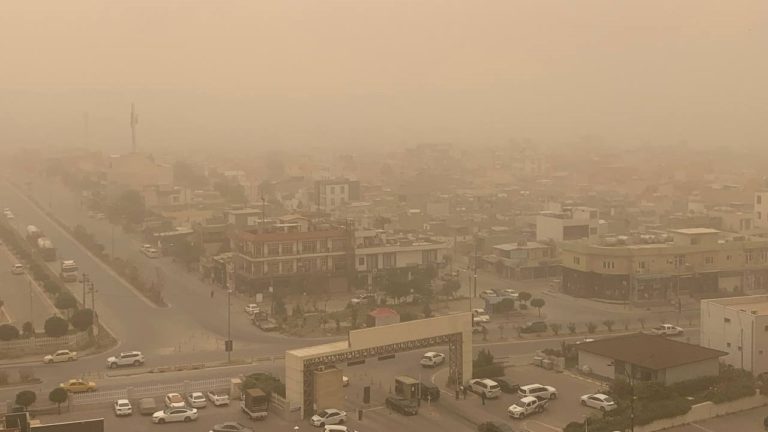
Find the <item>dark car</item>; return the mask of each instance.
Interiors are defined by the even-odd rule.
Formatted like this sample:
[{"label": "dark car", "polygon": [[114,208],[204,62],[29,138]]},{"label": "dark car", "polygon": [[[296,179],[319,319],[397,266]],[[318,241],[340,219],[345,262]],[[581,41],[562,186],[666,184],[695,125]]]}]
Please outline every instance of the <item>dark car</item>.
[{"label": "dark car", "polygon": [[528,323],[519,330],[523,333],[537,333],[546,332],[548,328],[547,323],[543,321],[536,321]]},{"label": "dark car", "polygon": [[427,401],[435,402],[435,401],[439,400],[440,396],[440,391],[437,385],[429,382],[421,382],[421,399]]},{"label": "dark car", "polygon": [[527,429],[518,429],[514,428],[508,424],[500,422],[494,421],[489,421],[478,425],[478,432],[527,432]]},{"label": "dark car", "polygon": [[220,424],[214,425],[210,432],[253,432],[253,430],[237,422],[226,422]]},{"label": "dark car", "polygon": [[417,402],[409,399],[394,396],[390,396],[386,398],[385,405],[392,410],[399,413],[407,416],[410,415],[414,415],[418,414],[418,407]]},{"label": "dark car", "polygon": [[493,378],[492,380],[496,382],[500,386],[502,393],[509,393],[516,394],[519,388],[519,384],[510,383],[507,379],[503,378]]}]

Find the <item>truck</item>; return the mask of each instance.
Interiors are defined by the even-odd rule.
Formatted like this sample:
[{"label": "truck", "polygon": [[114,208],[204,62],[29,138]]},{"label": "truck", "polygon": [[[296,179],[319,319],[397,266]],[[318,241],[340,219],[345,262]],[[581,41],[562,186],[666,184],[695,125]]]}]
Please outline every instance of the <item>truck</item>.
[{"label": "truck", "polygon": [[51,240],[46,237],[41,237],[37,239],[37,249],[43,260],[47,262],[51,262],[56,260],[56,250]]},{"label": "truck", "polygon": [[31,243],[33,243],[39,238],[43,236],[43,235],[42,231],[35,226],[33,225],[28,225],[26,228],[26,236],[27,240]]},{"label": "truck", "polygon": [[60,278],[65,282],[77,282],[79,277],[78,274],[79,270],[78,266],[74,260],[62,260],[60,267]]},{"label": "truck", "polygon": [[511,418],[518,419],[522,419],[528,415],[543,412],[549,402],[549,399],[538,396],[527,396],[520,399],[519,401],[508,407],[507,413]]},{"label": "truck", "polygon": [[240,405],[242,411],[252,420],[265,420],[268,414],[269,398],[261,389],[254,388],[244,390],[241,397],[242,401]]}]

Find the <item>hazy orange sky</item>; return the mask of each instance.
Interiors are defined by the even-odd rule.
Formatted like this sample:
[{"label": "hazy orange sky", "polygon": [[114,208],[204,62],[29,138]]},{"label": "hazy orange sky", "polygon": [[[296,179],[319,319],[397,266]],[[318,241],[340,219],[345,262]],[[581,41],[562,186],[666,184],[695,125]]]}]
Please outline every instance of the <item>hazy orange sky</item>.
[{"label": "hazy orange sky", "polygon": [[376,146],[445,141],[461,144],[501,144],[514,137],[528,137],[540,142],[563,142],[591,133],[616,143],[675,143],[685,138],[692,144],[768,144],[768,1],[662,0],[543,0],[391,1],[276,0],[272,1],[183,0],[14,0],[0,2],[0,143],[82,143],[84,111],[89,112],[91,144],[118,150],[129,147],[128,113],[134,100],[140,113],[139,142],[143,149],[185,145],[254,146],[346,145]]}]

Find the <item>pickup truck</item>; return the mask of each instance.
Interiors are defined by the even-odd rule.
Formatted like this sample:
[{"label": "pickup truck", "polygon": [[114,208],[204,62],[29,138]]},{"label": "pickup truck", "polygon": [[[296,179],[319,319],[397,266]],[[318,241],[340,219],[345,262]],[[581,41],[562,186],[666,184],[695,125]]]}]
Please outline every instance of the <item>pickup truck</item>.
[{"label": "pickup truck", "polygon": [[507,411],[510,417],[516,419],[522,419],[528,415],[542,412],[546,407],[549,402],[547,398],[528,396],[522,398],[517,402],[509,407]]},{"label": "pickup truck", "polygon": [[226,393],[214,391],[207,391],[207,397],[210,402],[215,406],[229,405],[230,401],[229,395]]}]

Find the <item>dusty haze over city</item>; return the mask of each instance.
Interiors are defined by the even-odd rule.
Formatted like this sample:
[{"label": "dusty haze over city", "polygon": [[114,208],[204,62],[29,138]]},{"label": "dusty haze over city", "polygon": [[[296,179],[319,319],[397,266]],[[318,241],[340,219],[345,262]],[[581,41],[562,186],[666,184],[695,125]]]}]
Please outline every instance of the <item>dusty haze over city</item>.
[{"label": "dusty haze over city", "polygon": [[424,142],[449,142],[461,145],[500,144],[523,137],[550,144],[568,143],[588,135],[614,145],[673,145],[684,140],[693,145],[764,146],[768,138],[768,55],[768,4],[764,1],[550,1],[315,1],[119,1],[4,1],[0,7],[0,132],[6,144],[82,144],[84,112],[89,113],[89,142],[111,152],[129,148],[128,111],[134,101],[141,116],[140,143],[145,150],[186,147],[216,147],[401,146]]}]

